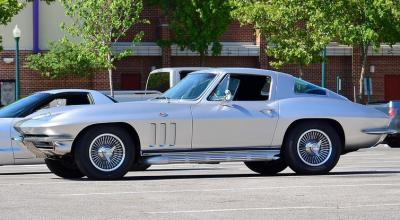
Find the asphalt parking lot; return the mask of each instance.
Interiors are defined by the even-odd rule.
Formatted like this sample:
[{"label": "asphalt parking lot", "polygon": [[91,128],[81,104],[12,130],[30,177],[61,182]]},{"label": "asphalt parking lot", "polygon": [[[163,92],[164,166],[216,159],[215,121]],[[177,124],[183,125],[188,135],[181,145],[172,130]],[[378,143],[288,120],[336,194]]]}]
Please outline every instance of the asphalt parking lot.
[{"label": "asphalt parking lot", "polygon": [[268,177],[259,176],[249,170],[241,163],[228,163],[215,165],[193,164],[154,166],[144,172],[130,172],[123,180],[115,181],[63,180],[50,173],[44,165],[18,166],[0,166],[0,219],[7,219],[158,219],[400,219],[400,149],[393,149],[383,146],[377,148],[362,150],[342,156],[338,166],[327,176],[297,176],[288,168],[280,176]]}]

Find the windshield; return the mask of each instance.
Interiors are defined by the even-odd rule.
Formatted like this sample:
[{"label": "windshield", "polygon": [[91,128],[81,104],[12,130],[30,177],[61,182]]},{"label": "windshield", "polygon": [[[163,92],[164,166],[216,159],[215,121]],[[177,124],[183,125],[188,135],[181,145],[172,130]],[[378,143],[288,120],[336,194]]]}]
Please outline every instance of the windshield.
[{"label": "windshield", "polygon": [[11,104],[0,109],[0,118],[7,118],[24,117],[24,116],[20,114],[24,113],[25,111],[29,111],[32,107],[40,102],[44,99],[50,96],[50,94],[46,93],[37,93],[19,100]]},{"label": "windshield", "polygon": [[163,97],[170,99],[179,99],[190,100],[197,99],[204,91],[215,77],[215,74],[209,73],[196,73],[194,74],[190,74],[187,76],[175,86],[170,89],[166,92],[164,93]]}]

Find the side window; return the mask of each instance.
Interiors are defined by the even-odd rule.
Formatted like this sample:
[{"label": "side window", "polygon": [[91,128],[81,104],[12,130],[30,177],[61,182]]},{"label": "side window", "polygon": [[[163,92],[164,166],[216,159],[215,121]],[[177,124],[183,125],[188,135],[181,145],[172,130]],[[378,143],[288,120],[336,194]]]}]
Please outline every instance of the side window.
[{"label": "side window", "polygon": [[66,94],[55,96],[55,98],[50,100],[46,103],[35,110],[36,111],[40,109],[50,108],[71,105],[82,105],[91,104],[91,100],[90,99],[89,94],[85,93],[68,93],[70,94]]},{"label": "side window", "polygon": [[225,94],[225,90],[229,90],[234,97],[236,93],[240,83],[240,81],[236,79],[232,78],[228,75],[227,74],[224,78],[215,89],[211,95],[208,100],[213,101],[222,101],[224,97]]},{"label": "side window", "polygon": [[270,95],[270,91],[271,79],[269,76],[253,75],[247,74],[229,74],[222,80],[209,97],[208,100],[213,101],[220,101],[223,99],[225,90],[229,89],[233,97],[233,101],[257,101],[268,100]]},{"label": "side window", "polygon": [[57,98],[59,99],[55,99],[48,104],[48,108],[58,107],[62,106],[66,106],[67,100],[63,98]]},{"label": "side window", "polygon": [[315,85],[305,81],[299,79],[295,79],[294,88],[294,92],[300,94],[307,94],[322,95],[326,95],[326,91]]}]

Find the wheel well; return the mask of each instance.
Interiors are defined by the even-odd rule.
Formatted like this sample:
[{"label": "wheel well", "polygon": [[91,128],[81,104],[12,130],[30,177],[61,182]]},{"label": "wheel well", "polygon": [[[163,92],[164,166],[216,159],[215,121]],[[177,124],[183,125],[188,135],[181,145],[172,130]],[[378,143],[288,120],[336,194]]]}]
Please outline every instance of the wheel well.
[{"label": "wheel well", "polygon": [[282,145],[285,143],[286,139],[290,132],[296,125],[306,122],[314,121],[323,122],[330,124],[338,133],[339,136],[341,140],[342,148],[342,153],[346,152],[345,151],[345,134],[343,128],[340,123],[335,120],[331,119],[321,118],[320,119],[316,118],[317,119],[300,119],[293,122],[290,125],[286,131],[284,137]]},{"label": "wheel well", "polygon": [[71,156],[75,155],[74,154],[75,147],[76,143],[76,140],[80,139],[82,135],[83,135],[89,130],[95,127],[107,126],[114,125],[112,126],[117,126],[122,128],[128,132],[135,143],[135,146],[137,146],[135,149],[135,156],[136,156],[135,160],[139,159],[140,155],[141,146],[140,144],[140,140],[137,132],[130,124],[122,122],[117,122],[113,123],[104,123],[91,125],[86,127],[81,131],[79,133],[74,140],[72,145]]}]

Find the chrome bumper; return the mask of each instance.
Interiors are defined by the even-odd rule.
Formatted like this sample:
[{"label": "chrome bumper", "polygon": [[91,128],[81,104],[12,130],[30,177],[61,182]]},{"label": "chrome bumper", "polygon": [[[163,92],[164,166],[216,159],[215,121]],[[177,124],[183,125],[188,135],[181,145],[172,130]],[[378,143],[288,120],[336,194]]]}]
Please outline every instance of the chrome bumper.
[{"label": "chrome bumper", "polygon": [[381,138],[380,136],[379,141],[373,146],[376,146],[380,144],[383,144],[387,136],[390,135],[396,134],[399,132],[395,129],[387,128],[376,128],[374,129],[366,129],[362,131],[363,133],[373,135],[381,135]]},{"label": "chrome bumper", "polygon": [[11,139],[15,141],[20,145],[25,148],[34,154],[38,158],[45,158],[55,156],[62,156],[66,154],[71,152],[73,140],[73,138],[61,136],[48,136],[44,137],[40,136],[18,136]]},{"label": "chrome bumper", "polygon": [[363,133],[375,135],[386,135],[384,134],[388,135],[390,134],[390,135],[398,133],[399,132],[395,129],[385,128],[380,128],[376,129],[366,129],[362,131]]}]

